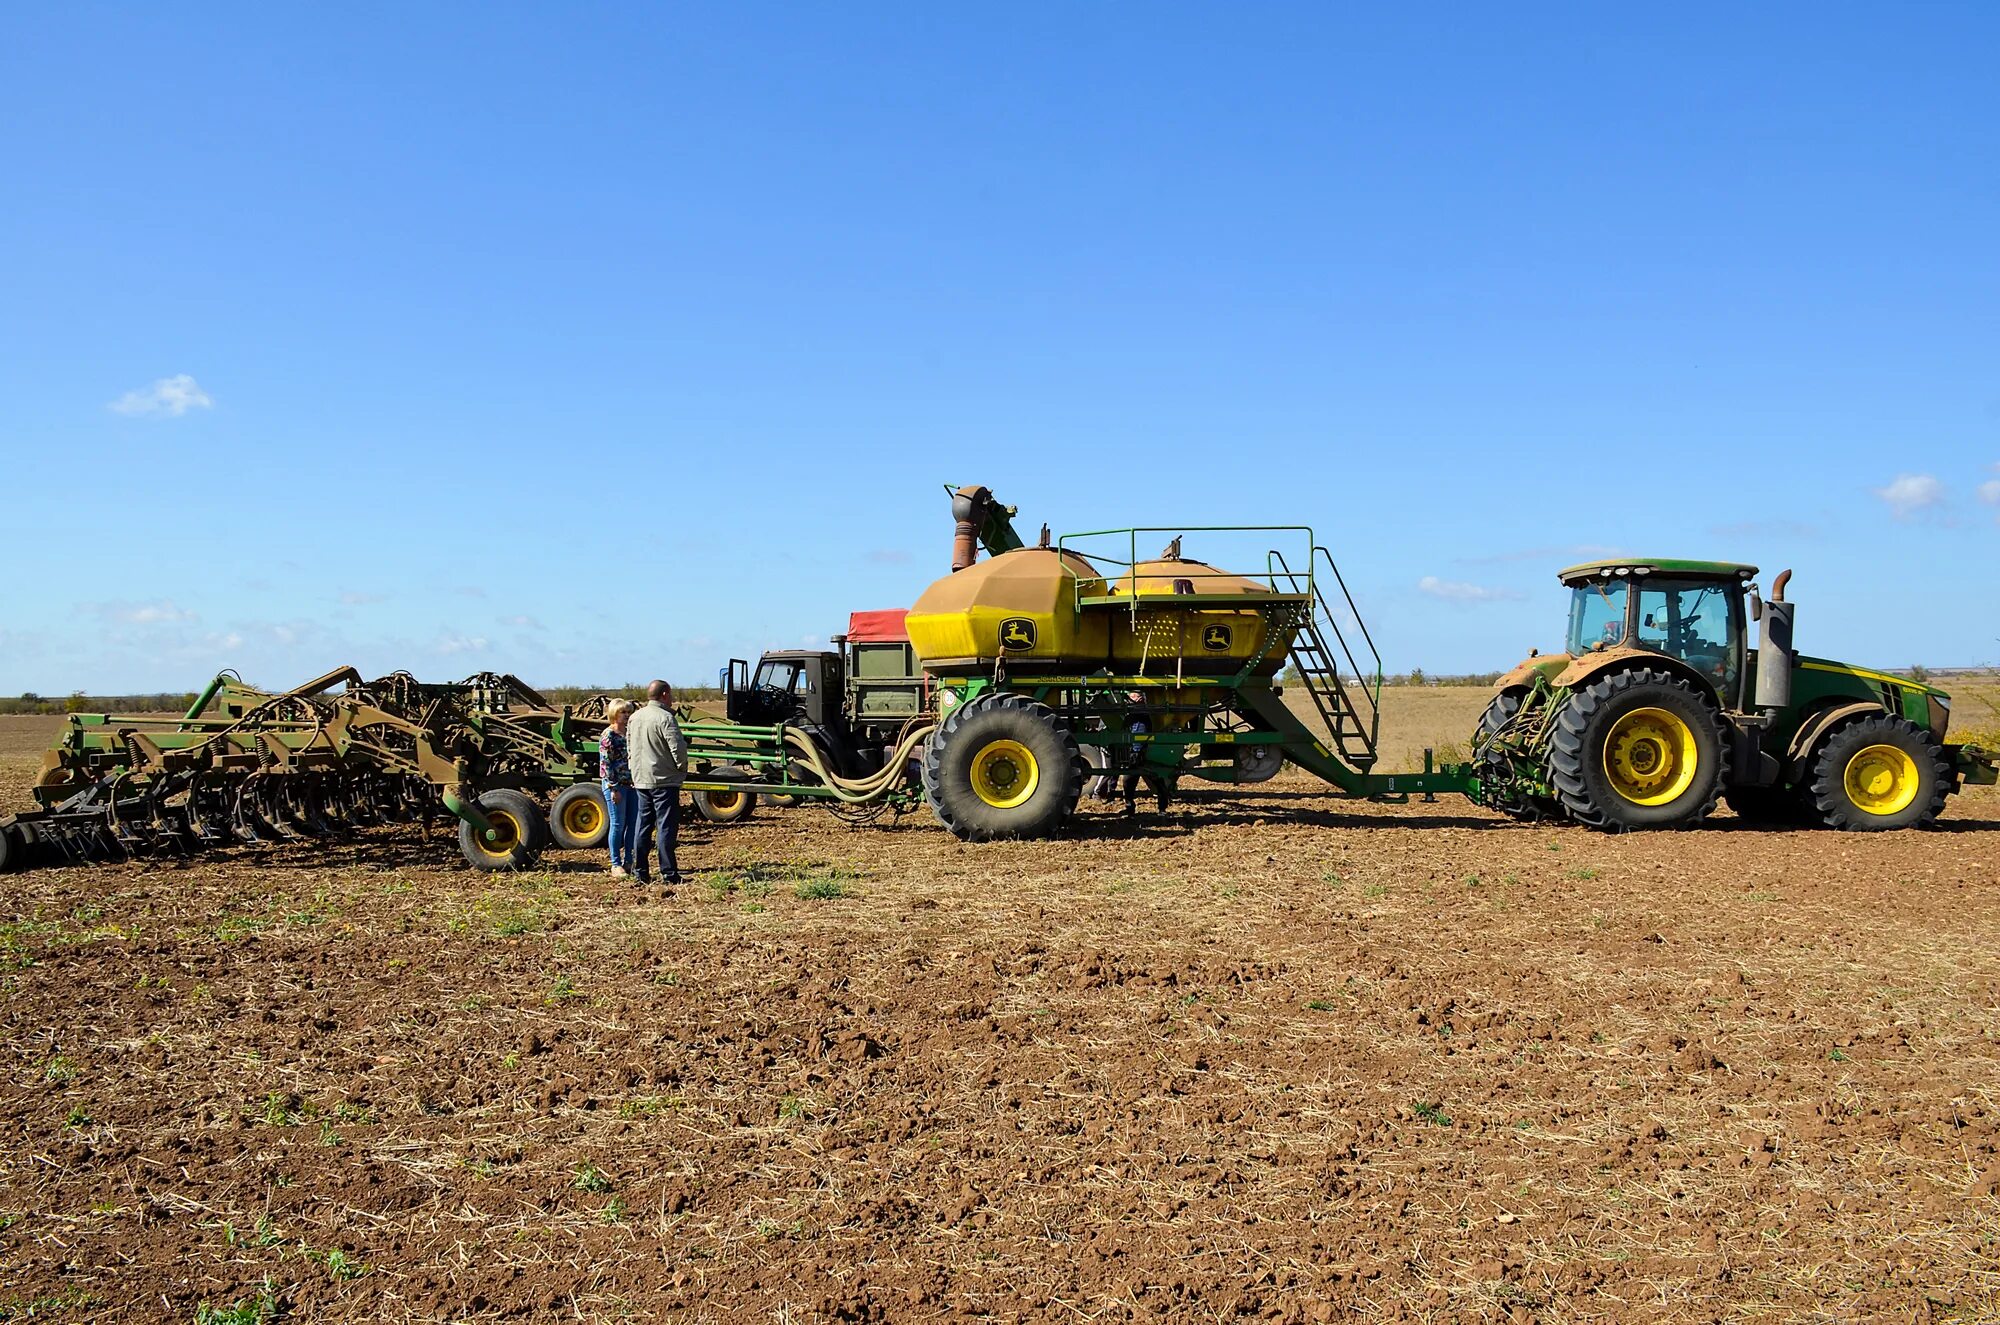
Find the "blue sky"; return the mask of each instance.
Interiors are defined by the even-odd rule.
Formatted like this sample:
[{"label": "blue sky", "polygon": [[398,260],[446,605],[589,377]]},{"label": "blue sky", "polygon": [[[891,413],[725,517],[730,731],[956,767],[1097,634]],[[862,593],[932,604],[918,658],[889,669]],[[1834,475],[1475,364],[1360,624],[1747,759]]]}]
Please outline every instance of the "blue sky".
[{"label": "blue sky", "polygon": [[906,605],[949,561],[944,483],[984,482],[1057,531],[1125,523],[1309,522],[1341,560],[1391,668],[1494,669],[1561,634],[1556,568],[1598,547],[1794,566],[1805,647],[1880,665],[2000,660],[2000,168],[1999,7],[1980,5],[1699,7],[953,6],[48,6],[14,11],[0,65],[0,531],[13,572],[0,595],[0,693],[190,688],[221,665],[279,684],[346,662],[446,679],[491,666],[547,683],[707,677],[726,656],[833,634],[850,608]]}]

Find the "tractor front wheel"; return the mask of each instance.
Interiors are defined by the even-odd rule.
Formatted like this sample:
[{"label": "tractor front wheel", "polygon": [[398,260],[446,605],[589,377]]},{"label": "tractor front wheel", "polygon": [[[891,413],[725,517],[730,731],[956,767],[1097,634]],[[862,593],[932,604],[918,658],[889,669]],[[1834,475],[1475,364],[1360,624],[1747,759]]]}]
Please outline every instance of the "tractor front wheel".
[{"label": "tractor front wheel", "polygon": [[575,784],[556,797],[548,818],[549,831],[556,844],[566,849],[594,849],[604,846],[609,834],[609,817],[600,784],[592,782]]},{"label": "tractor front wheel", "polygon": [[505,788],[480,794],[476,803],[493,827],[485,833],[461,820],[459,834],[462,855],[476,870],[491,871],[524,869],[534,866],[545,846],[545,817],[535,802],[523,793]]},{"label": "tractor front wheel", "polygon": [[940,820],[957,838],[973,841],[1051,836],[1075,807],[1084,780],[1078,768],[1087,768],[1069,731],[1047,706],[1017,695],[996,695],[971,701],[954,710],[928,741],[922,768],[926,796]]},{"label": "tractor front wheel", "polygon": [[1714,810],[1728,755],[1718,720],[1706,701],[1684,680],[1659,670],[1639,668],[1606,675],[1572,694],[1557,715],[1546,758],[1548,775],[1564,811],[1578,823],[1608,832],[1681,826],[1699,821]]},{"label": "tractor front wheel", "polygon": [[1952,783],[1940,750],[1926,733],[1900,716],[1885,713],[1841,725],[1822,742],[1810,761],[1807,794],[1818,818],[1830,827],[1851,831],[1878,831],[1933,823],[1943,808]]}]

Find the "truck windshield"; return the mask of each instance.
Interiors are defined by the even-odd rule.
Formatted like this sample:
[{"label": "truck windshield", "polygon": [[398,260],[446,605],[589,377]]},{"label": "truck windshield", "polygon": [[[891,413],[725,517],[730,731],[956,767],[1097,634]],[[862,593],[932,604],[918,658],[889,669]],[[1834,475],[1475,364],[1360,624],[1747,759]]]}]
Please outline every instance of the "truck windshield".
[{"label": "truck windshield", "polygon": [[1581,654],[1600,644],[1613,645],[1621,641],[1625,634],[1627,582],[1619,580],[1607,583],[1582,585],[1573,588],[1567,649],[1571,655]]},{"label": "truck windshield", "polygon": [[800,669],[797,663],[767,661],[760,664],[755,682],[756,688],[777,690],[789,693],[795,691]]}]

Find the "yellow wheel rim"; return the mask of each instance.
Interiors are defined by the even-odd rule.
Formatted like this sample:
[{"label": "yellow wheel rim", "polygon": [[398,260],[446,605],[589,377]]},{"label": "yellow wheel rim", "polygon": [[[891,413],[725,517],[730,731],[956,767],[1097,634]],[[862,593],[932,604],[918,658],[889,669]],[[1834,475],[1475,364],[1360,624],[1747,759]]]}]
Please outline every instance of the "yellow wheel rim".
[{"label": "yellow wheel rim", "polygon": [[564,827],[571,836],[578,838],[587,838],[595,835],[603,826],[605,814],[603,807],[596,801],[588,797],[581,797],[565,805],[563,817]]},{"label": "yellow wheel rim", "polygon": [[971,765],[971,784],[976,795],[992,808],[1007,809],[1021,805],[1033,795],[1039,783],[1039,767],[1036,758],[1025,745],[1010,739],[991,741],[974,755]]},{"label": "yellow wheel rim", "polygon": [[1628,802],[1643,806],[1667,805],[1686,792],[1698,772],[1699,756],[1693,731],[1683,719],[1665,709],[1647,707],[1620,716],[1606,737],[1603,756],[1604,770],[1613,791]]},{"label": "yellow wheel rim", "polygon": [[1843,779],[1845,790],[1850,801],[1863,812],[1880,816],[1893,815],[1905,809],[1915,801],[1922,786],[1917,763],[1909,753],[1894,745],[1878,744],[1860,749],[1848,762]]},{"label": "yellow wheel rim", "polygon": [[710,791],[707,799],[712,810],[722,813],[732,812],[740,806],[745,793],[738,791]]},{"label": "yellow wheel rim", "polygon": [[495,858],[509,857],[523,838],[521,826],[509,812],[485,809],[484,813],[492,827],[489,832],[475,835],[477,847],[485,855]]}]

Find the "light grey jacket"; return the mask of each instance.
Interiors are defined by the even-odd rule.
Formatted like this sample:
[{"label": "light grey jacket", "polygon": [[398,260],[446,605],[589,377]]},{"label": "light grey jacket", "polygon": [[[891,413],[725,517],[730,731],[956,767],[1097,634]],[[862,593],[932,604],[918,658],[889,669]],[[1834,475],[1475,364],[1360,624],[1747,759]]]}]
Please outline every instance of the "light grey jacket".
[{"label": "light grey jacket", "polygon": [[641,790],[680,786],[685,778],[687,759],[687,742],[672,711],[655,700],[640,707],[629,721],[626,736],[633,786]]}]

